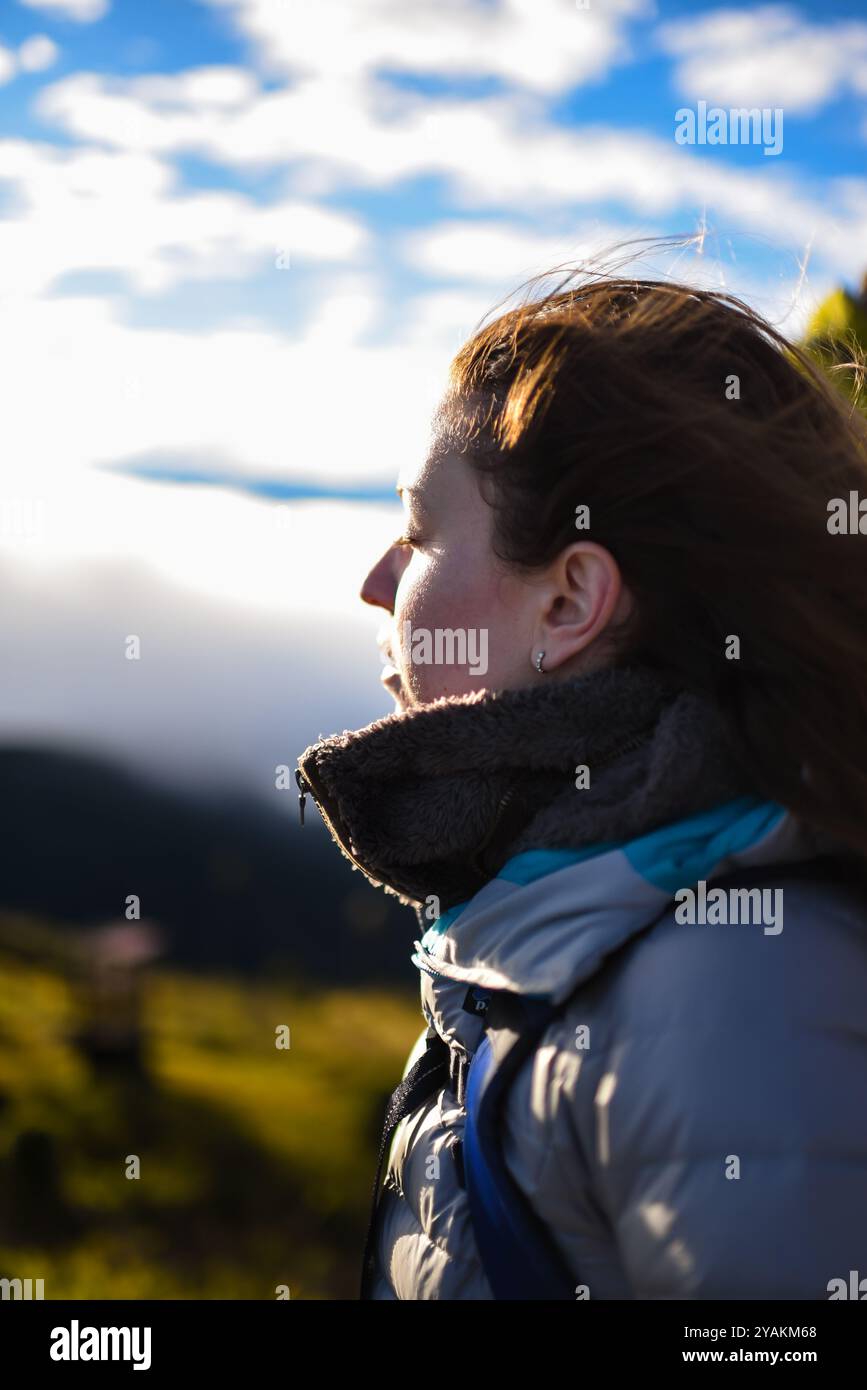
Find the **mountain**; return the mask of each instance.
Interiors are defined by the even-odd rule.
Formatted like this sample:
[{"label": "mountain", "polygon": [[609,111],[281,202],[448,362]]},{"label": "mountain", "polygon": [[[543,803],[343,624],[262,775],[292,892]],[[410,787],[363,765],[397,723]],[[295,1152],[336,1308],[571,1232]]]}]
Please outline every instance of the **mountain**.
[{"label": "mountain", "polygon": [[240,795],[192,797],[139,777],[113,763],[54,747],[0,747],[0,783],[6,791],[0,806],[0,909],[30,913],[62,923],[91,925],[123,916],[127,895],[139,895],[141,917],[160,923],[171,960],[183,965],[251,971],[281,968],[331,982],[408,982],[415,977],[409,959],[419,927],[414,912],[372,886],[341,856],[310,806],[304,828],[298,827],[296,795],[275,792],[276,808]]}]

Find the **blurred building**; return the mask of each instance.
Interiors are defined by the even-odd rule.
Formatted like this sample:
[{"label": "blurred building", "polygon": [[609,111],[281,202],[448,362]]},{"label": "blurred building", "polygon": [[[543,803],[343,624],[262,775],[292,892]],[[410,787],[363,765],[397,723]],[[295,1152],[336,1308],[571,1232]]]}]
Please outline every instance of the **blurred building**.
[{"label": "blurred building", "polygon": [[144,1038],[144,997],[148,967],[163,953],[163,936],[156,924],[147,920],[133,921],[119,919],[72,933],[72,981],[80,1022],[71,1040],[95,1067],[145,1075]]}]

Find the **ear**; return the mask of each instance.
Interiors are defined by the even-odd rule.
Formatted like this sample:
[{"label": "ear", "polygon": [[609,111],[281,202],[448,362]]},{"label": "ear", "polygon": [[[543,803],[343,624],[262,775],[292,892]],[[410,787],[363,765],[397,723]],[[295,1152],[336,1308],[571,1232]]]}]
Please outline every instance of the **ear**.
[{"label": "ear", "polygon": [[545,652],[545,672],[551,672],[592,646],[610,625],[626,617],[631,607],[631,597],[624,585],[617,561],[605,547],[591,541],[580,541],[563,550],[550,567],[542,586],[542,607],[535,630],[534,647]]}]

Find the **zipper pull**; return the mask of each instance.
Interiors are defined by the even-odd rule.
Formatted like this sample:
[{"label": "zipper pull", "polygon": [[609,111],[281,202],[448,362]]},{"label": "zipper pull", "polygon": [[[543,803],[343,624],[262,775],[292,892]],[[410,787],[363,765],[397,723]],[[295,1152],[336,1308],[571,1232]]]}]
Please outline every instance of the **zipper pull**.
[{"label": "zipper pull", "polygon": [[306,798],[308,794],[308,784],[300,768],[295,768],[295,777],[299,792],[299,806],[300,824],[303,828],[304,822],[304,815]]}]

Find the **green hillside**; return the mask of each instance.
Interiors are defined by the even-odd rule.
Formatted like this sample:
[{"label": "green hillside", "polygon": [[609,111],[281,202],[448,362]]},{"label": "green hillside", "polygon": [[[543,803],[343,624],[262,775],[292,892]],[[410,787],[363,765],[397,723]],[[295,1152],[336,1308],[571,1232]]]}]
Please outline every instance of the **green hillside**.
[{"label": "green hillside", "polygon": [[[384,1099],[399,1079],[409,1049],[423,1026],[416,992],[313,991],[294,981],[257,984],[154,970],[143,993],[144,1065],[140,1076],[94,1067],[74,1041],[81,1020],[76,988],[62,973],[11,954],[0,954],[0,1277],[44,1278],[47,1298],[274,1298],[276,1285],[288,1285],[291,1298],[354,1298]],[[275,1048],[276,1026],[289,1025],[289,1049]],[[128,1155],[140,1157],[141,1178],[125,1176]]]}]

